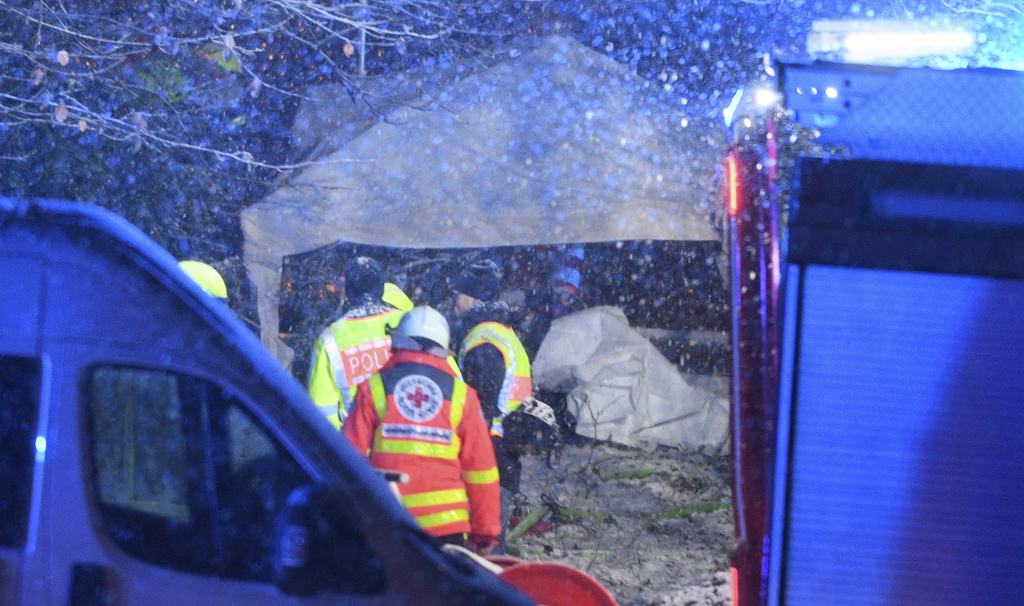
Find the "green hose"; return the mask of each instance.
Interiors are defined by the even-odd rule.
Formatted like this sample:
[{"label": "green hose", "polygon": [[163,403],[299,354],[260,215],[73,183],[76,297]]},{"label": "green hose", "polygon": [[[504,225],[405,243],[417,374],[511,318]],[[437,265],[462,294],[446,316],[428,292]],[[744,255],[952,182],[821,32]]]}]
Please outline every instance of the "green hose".
[{"label": "green hose", "polygon": [[506,544],[515,541],[531,528],[545,515],[549,512],[549,507],[540,507],[531,513],[510,531],[506,539]]}]

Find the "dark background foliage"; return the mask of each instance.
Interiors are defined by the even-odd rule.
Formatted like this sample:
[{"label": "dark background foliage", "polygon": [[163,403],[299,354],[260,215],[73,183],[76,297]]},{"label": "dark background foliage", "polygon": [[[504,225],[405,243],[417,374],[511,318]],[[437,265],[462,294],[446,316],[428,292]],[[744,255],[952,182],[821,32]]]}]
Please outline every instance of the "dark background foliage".
[{"label": "dark background foliage", "polygon": [[697,0],[356,0],[194,0],[9,0],[0,8],[0,195],[67,199],[101,205],[124,216],[176,256],[215,262],[241,300],[246,300],[238,211],[263,197],[281,172],[302,164],[287,135],[304,90],[310,84],[339,81],[358,100],[360,76],[420,68],[499,48],[513,37],[561,34],[575,38],[626,64],[667,96],[686,100],[691,119],[717,123],[735,90],[765,76],[761,59],[766,51],[800,58],[812,20],[854,18],[965,22],[980,32],[978,50],[965,64],[1011,63],[1021,52],[1021,3],[785,0],[704,2]]}]

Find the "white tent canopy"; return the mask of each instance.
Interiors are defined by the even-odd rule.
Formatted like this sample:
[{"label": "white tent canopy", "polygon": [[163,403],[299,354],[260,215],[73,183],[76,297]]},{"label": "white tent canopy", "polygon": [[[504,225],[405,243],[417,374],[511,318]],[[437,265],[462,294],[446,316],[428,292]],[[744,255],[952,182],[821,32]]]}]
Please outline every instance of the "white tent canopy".
[{"label": "white tent canopy", "polygon": [[278,337],[278,304],[283,258],[340,241],[409,248],[442,248],[553,244],[645,239],[672,240],[717,240],[710,218],[712,163],[692,152],[698,134],[683,121],[685,106],[665,95],[662,85],[645,84],[623,65],[570,39],[554,37],[525,42],[491,60],[441,66],[428,73],[401,74],[360,82],[361,98],[354,100],[336,85],[314,89],[296,119],[293,135],[297,145],[311,150],[312,164],[291,175],[281,187],[242,213],[246,268],[256,290],[263,342],[287,365],[294,354]]}]

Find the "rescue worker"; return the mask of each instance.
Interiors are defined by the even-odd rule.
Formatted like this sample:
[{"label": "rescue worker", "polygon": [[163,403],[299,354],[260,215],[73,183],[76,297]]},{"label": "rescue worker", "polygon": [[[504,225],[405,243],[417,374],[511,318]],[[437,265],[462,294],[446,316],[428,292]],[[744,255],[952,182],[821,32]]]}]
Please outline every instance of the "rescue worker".
[{"label": "rescue worker", "polygon": [[393,334],[393,355],[379,373],[357,387],[356,406],[343,427],[343,433],[360,452],[367,453],[372,467],[409,474],[409,482],[398,487],[402,502],[426,532],[448,543],[465,544],[484,556],[496,545],[501,529],[498,472],[493,451],[476,392],[458,377],[447,363],[450,332],[448,323],[442,314],[430,307],[420,306],[406,313]]},{"label": "rescue worker", "polygon": [[208,294],[221,300],[226,303],[228,296],[225,283],[219,272],[211,266],[203,262],[190,260],[179,261],[179,267]]},{"label": "rescue worker", "polygon": [[498,299],[501,271],[492,260],[486,259],[472,264],[455,279],[452,286],[456,333],[459,337],[458,361],[466,382],[477,391],[493,442],[503,488],[517,493],[521,468],[518,455],[508,448],[503,438],[505,434],[504,422],[507,416],[521,406],[524,400],[532,396],[532,383],[529,357],[516,333],[508,326],[510,311],[506,303]]},{"label": "rescue worker", "polygon": [[387,332],[399,324],[403,312],[382,301],[385,290],[383,270],[379,262],[369,257],[361,256],[349,260],[344,267],[344,297],[346,308],[344,315],[324,330],[314,345],[308,383],[309,396],[335,428],[340,428],[353,407],[356,386],[363,382],[383,367],[391,354],[391,339]]},{"label": "rescue worker", "polygon": [[582,245],[575,245],[570,247],[560,246],[557,250],[559,261],[550,275],[546,285],[528,293],[525,298],[525,312],[516,327],[523,336],[522,341],[527,352],[531,357],[535,356],[548,332],[552,320],[584,310],[586,306],[580,298],[581,269],[584,259],[584,249]]}]

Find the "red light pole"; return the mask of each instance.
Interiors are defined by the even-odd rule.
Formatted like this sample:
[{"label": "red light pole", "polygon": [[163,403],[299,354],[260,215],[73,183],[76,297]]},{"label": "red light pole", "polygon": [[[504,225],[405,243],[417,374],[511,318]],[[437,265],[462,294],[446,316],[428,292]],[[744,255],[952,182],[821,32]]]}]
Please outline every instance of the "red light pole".
[{"label": "red light pole", "polygon": [[[739,545],[732,561],[732,594],[734,606],[753,606],[763,604],[766,597],[764,565],[769,547],[766,533],[773,455],[779,360],[778,338],[776,324],[779,284],[778,207],[773,191],[774,163],[774,155],[752,145],[734,145],[726,159],[725,170],[730,266],[732,362],[730,388],[731,412],[731,469],[735,525]],[[773,129],[768,129],[769,143],[774,143]]]}]

